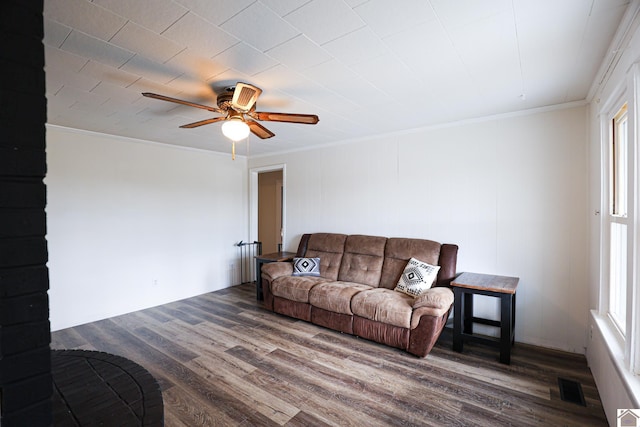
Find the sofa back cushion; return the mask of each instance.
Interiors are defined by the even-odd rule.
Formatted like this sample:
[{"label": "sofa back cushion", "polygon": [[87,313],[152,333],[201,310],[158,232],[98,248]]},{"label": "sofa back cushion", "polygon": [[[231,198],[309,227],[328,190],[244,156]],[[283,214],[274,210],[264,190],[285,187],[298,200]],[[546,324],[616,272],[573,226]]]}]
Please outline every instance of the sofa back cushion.
[{"label": "sofa back cushion", "polygon": [[384,260],[379,287],[394,289],[397,284],[404,269],[410,258],[414,258],[432,265],[439,265],[439,261],[441,244],[430,240],[405,238],[389,238],[386,243]]},{"label": "sofa back cushion", "polygon": [[339,281],[360,283],[374,287],[378,286],[380,281],[383,264],[387,238],[385,237],[358,235],[349,235],[346,240],[344,253],[338,276]]},{"label": "sofa back cushion", "polygon": [[332,280],[337,280],[339,270],[343,257],[345,242],[347,235],[343,234],[329,233],[315,233],[310,235],[306,247],[305,257],[315,257],[320,258],[320,275],[325,278]]}]

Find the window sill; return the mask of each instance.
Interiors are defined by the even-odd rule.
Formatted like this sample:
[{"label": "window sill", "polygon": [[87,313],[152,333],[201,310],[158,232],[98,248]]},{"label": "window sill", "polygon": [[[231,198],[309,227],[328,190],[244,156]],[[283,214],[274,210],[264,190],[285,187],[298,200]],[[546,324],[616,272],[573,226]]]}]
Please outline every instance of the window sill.
[{"label": "window sill", "polygon": [[627,369],[624,359],[624,350],[623,343],[619,337],[619,332],[608,317],[600,314],[593,310],[591,312],[596,326],[602,337],[612,363],[617,371],[618,375],[635,407],[633,408],[640,408],[640,377],[634,374]]}]

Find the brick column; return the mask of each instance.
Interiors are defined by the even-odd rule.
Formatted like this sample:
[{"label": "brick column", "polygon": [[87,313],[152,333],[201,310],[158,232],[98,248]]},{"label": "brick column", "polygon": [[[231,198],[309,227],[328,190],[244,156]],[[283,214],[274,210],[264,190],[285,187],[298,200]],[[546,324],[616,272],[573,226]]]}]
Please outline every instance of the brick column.
[{"label": "brick column", "polygon": [[46,189],[43,181],[46,171],[45,136],[46,109],[43,34],[43,0],[0,0],[0,424],[5,427],[14,426],[48,426],[52,424],[51,396],[52,392],[48,295],[48,282],[45,209],[46,201]]}]

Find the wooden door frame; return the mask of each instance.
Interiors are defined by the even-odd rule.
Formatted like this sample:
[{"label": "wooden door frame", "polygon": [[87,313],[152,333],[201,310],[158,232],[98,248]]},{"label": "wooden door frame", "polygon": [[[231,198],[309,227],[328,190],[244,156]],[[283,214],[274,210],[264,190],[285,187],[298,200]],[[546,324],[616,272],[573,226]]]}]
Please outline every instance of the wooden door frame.
[{"label": "wooden door frame", "polygon": [[282,233],[283,251],[286,240],[286,164],[277,164],[266,166],[257,167],[249,169],[249,241],[258,241],[258,235],[258,174],[266,172],[281,171],[282,173],[282,185],[283,189],[282,194]]}]

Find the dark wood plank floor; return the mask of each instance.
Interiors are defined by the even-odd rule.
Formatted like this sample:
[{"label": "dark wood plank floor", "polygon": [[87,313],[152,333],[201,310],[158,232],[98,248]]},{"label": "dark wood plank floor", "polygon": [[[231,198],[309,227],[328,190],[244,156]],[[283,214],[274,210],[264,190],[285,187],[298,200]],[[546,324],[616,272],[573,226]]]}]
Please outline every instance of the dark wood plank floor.
[{"label": "dark wood plank floor", "polygon": [[[498,363],[497,349],[475,344],[466,344],[464,353],[453,352],[450,332],[446,330],[431,353],[424,360],[398,350],[265,311],[256,299],[253,284],[245,284],[162,306],[55,332],[52,336],[52,348],[98,350],[126,357],[143,366],[158,380],[163,391],[166,426],[262,425],[311,426],[335,425],[372,426],[400,425],[405,426],[508,426],[606,426],[606,420],[594,382],[584,357],[516,343],[509,366]],[[587,406],[561,401],[557,377],[578,381],[582,386]]]}]

